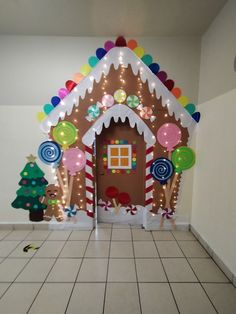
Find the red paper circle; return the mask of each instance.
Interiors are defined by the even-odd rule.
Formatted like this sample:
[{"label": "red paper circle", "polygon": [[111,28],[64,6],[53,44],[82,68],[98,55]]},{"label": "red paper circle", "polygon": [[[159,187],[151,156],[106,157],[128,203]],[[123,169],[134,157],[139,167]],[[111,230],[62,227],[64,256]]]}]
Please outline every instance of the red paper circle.
[{"label": "red paper circle", "polygon": [[131,200],[129,194],[125,192],[123,192],[118,195],[118,199],[119,203],[123,205],[128,205],[126,204],[130,203]]}]

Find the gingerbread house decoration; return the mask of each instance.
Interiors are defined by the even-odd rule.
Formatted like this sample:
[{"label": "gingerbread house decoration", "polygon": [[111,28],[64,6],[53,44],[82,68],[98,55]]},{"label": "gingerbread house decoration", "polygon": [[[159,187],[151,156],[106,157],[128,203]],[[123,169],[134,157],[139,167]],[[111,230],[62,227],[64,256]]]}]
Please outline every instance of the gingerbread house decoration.
[{"label": "gingerbread house decoration", "polygon": [[[68,121],[75,126],[77,131],[77,139],[69,148],[77,148],[84,152],[86,159],[85,168],[75,174],[71,188],[70,203],[66,206],[76,208],[78,214],[85,213],[91,220],[92,225],[95,218],[101,222],[121,222],[141,224],[147,227],[147,217],[152,217],[160,215],[166,207],[171,208],[173,214],[176,207],[181,178],[181,173],[177,179],[168,201],[165,189],[174,179],[173,175],[165,185],[153,179],[150,170],[154,160],[161,157],[171,159],[171,152],[157,141],[157,132],[162,125],[175,124],[181,131],[181,136],[175,148],[182,146],[187,146],[194,127],[199,119],[198,114],[191,109],[193,105],[188,102],[185,96],[181,96],[181,92],[160,68],[158,64],[153,62],[150,55],[145,55],[143,49],[136,44],[134,40],[126,42],[124,38],[119,38],[114,44],[110,41],[105,44],[105,48],[99,48],[94,57],[89,59],[90,63],[82,67],[83,76],[78,79],[78,83],[70,81],[66,84],[68,92],[56,105],[40,124],[42,131],[48,134],[50,140],[55,140],[54,131],[58,125]],[[70,177],[62,162],[58,166],[58,171],[66,195],[65,185],[69,185]]]}]

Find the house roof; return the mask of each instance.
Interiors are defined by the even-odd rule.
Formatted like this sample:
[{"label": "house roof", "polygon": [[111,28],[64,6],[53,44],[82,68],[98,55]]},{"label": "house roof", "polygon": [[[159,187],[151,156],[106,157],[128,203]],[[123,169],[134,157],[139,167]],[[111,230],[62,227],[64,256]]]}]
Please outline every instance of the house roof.
[{"label": "house roof", "polygon": [[79,97],[84,98],[87,92],[92,93],[94,81],[99,82],[103,74],[108,75],[109,71],[112,65],[116,70],[120,66],[126,67],[131,66],[134,76],[139,74],[143,83],[147,81],[150,93],[155,92],[158,98],[162,97],[162,106],[167,108],[170,115],[174,115],[176,120],[180,120],[182,126],[188,128],[190,134],[196,123],[196,122],[184,107],[180,105],[178,101],[175,97],[161,81],[139,57],[128,47],[114,47],[108,51],[106,55],[101,59],[87,76],[57,105],[41,123],[40,126],[43,131],[47,133],[49,132],[52,126],[56,126],[60,118],[63,120],[66,114],[70,115],[74,107],[75,106],[79,106]]}]

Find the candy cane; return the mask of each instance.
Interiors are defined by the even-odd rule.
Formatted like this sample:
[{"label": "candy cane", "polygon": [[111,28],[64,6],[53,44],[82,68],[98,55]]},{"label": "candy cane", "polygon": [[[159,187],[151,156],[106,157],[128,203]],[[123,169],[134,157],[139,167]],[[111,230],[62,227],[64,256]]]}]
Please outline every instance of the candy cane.
[{"label": "candy cane", "polygon": [[148,146],[147,144],[146,151],[146,168],[145,187],[145,205],[148,210],[151,211],[152,207],[153,199],[153,179],[151,174],[150,173],[150,167],[153,161],[153,146]]},{"label": "candy cane", "polygon": [[92,158],[93,150],[91,147],[85,146],[86,165],[85,168],[85,176],[86,194],[86,206],[87,210],[89,213],[93,213],[93,207],[94,203],[93,199],[94,193],[94,184],[93,165]]}]

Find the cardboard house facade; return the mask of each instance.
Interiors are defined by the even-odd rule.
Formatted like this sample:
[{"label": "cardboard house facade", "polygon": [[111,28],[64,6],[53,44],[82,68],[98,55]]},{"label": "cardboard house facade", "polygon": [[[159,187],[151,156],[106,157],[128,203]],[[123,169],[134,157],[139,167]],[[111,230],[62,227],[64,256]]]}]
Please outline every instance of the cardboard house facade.
[{"label": "cardboard house facade", "polygon": [[[71,90],[55,107],[40,124],[41,129],[48,134],[50,140],[55,140],[55,129],[60,125],[60,134],[64,134],[63,123],[71,123],[76,129],[76,140],[69,147],[78,149],[83,152],[86,160],[84,168],[71,177],[63,164],[63,159],[57,166],[57,171],[64,194],[64,204],[68,193],[68,186],[70,186],[70,201],[66,206],[73,210],[77,218],[76,225],[93,228],[95,218],[100,222],[116,222],[140,224],[149,229],[152,220],[160,221],[162,211],[168,206],[175,213],[181,178],[181,173],[177,177],[167,206],[167,196],[164,189],[174,181],[174,175],[164,185],[154,179],[150,171],[153,163],[157,158],[171,158],[171,152],[157,141],[157,133],[161,126],[170,124],[175,125],[181,130],[181,136],[175,149],[181,146],[187,146],[196,122],[189,111],[182,106],[171,91],[174,87],[172,80],[168,80],[152,61],[142,58],[143,53],[139,46],[133,49],[124,44],[113,46],[102,54],[100,49],[100,56],[93,68],[85,67],[85,72],[90,72],[77,84],[72,85]],[[64,151],[68,149],[65,144]]]}]

